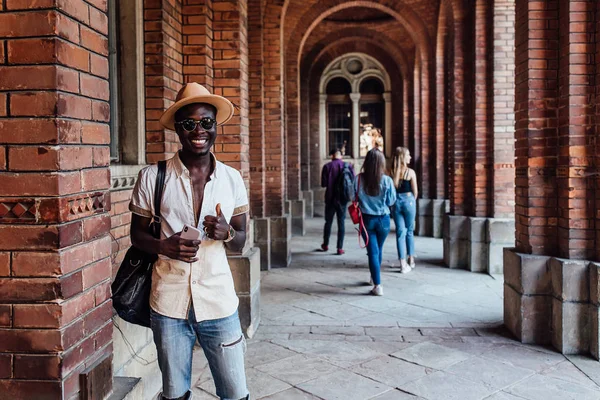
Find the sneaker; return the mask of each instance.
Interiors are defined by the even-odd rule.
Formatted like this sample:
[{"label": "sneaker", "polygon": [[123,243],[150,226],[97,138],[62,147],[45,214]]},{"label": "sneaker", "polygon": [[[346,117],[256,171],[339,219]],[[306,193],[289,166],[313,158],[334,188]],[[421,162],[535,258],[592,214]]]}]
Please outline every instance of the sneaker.
[{"label": "sneaker", "polygon": [[409,256],[408,258],[408,262],[411,269],[414,269],[416,267],[415,258],[414,256]]},{"label": "sneaker", "polygon": [[405,260],[401,260],[401,268],[400,273],[405,274],[411,272],[412,268],[410,266]]},{"label": "sneaker", "polygon": [[321,250],[325,252],[328,251],[328,246],[324,244],[321,245]]},{"label": "sneaker", "polygon": [[342,249],[337,249],[337,255],[341,255],[345,254],[345,251]]},{"label": "sneaker", "polygon": [[381,285],[375,285],[371,291],[370,292],[371,295],[378,296],[383,296],[383,289]]}]

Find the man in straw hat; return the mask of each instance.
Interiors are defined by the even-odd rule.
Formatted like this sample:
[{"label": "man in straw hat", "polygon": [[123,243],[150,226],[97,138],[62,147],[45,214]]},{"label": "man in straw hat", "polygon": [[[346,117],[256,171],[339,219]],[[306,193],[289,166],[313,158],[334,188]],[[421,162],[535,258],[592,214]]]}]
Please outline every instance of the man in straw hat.
[{"label": "man in straw hat", "polygon": [[[161,239],[155,239],[148,231],[153,216],[155,183],[158,169],[155,164],[142,170],[134,188],[130,206],[132,213],[131,233],[132,243],[141,250],[159,255],[154,265],[150,300],[152,329],[158,352],[158,362],[162,373],[163,389],[160,399],[191,399],[191,376],[193,348],[197,338],[204,351],[215,382],[217,395],[222,399],[249,399],[244,366],[245,339],[241,329],[237,310],[239,302],[235,292],[232,276],[225,250],[240,252],[245,243],[246,214],[249,209],[246,188],[239,172],[218,161],[210,151],[217,137],[216,127],[227,122],[234,114],[233,104],[223,97],[212,94],[199,83],[188,83],[179,91],[175,103],[165,111],[159,122],[165,127],[176,131],[182,146],[181,150],[167,162],[164,190],[161,206]],[[181,237],[185,225],[198,228],[201,232],[200,240],[187,240]]]}]

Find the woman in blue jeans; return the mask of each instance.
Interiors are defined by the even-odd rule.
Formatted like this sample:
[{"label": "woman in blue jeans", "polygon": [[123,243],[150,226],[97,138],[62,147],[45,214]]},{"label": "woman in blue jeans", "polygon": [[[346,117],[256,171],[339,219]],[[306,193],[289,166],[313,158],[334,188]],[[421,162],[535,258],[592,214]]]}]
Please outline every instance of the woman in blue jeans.
[{"label": "woman in blue jeans", "polygon": [[396,236],[398,256],[400,260],[401,273],[409,273],[415,266],[415,257],[414,232],[416,213],[416,200],[418,195],[417,180],[415,171],[407,166],[411,160],[410,151],[406,148],[398,146],[393,162],[392,176],[397,193],[397,197],[395,205],[392,212],[396,228]]},{"label": "woman in blue jeans", "polygon": [[375,147],[367,153],[362,169],[362,173],[357,176],[354,183],[363,217],[366,233],[362,233],[366,242],[368,235],[368,243],[367,247],[370,272],[374,286],[370,293],[379,296],[383,296],[383,289],[381,283],[380,269],[382,260],[383,245],[390,231],[390,206],[396,202],[396,193],[392,179],[384,173],[386,160],[382,152]]}]

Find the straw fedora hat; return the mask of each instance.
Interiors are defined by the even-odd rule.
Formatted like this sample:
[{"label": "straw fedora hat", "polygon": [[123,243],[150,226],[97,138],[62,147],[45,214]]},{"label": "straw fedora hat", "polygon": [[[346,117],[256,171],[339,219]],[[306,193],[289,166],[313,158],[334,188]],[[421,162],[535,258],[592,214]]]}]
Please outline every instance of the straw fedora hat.
[{"label": "straw fedora hat", "polygon": [[232,103],[222,96],[211,94],[204,86],[195,82],[191,82],[186,84],[181,88],[176,97],[176,102],[167,109],[160,118],[160,124],[169,129],[174,130],[175,115],[178,110],[187,105],[195,103],[205,103],[213,105],[217,109],[216,118],[217,124],[220,125],[230,120],[234,113],[234,108]]}]

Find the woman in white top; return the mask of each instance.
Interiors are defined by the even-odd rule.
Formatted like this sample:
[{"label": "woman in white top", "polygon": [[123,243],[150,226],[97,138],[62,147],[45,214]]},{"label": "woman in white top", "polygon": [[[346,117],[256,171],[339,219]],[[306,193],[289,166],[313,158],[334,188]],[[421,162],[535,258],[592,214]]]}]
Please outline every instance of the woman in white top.
[{"label": "woman in white top", "polygon": [[397,198],[393,212],[393,217],[396,228],[397,248],[401,269],[401,273],[409,273],[415,266],[415,257],[414,232],[416,213],[416,201],[418,194],[417,180],[415,171],[407,166],[411,160],[410,151],[406,148],[397,146],[393,162],[392,177],[397,194]]}]

